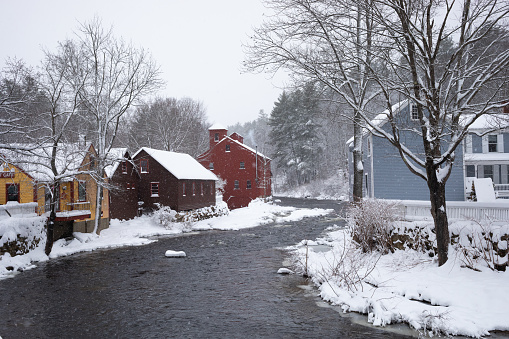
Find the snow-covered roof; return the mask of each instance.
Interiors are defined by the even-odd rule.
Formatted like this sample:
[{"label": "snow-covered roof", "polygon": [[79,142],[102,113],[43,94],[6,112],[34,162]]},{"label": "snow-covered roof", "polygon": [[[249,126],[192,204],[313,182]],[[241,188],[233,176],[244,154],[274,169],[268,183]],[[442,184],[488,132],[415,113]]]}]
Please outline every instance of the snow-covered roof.
[{"label": "snow-covered roof", "polygon": [[491,153],[464,153],[464,162],[481,162],[485,163],[490,162],[497,162],[497,164],[502,164],[506,163],[509,164],[509,153],[489,152]]},{"label": "snow-covered roof", "polygon": [[[381,127],[389,121],[389,113],[392,111],[393,114],[398,114],[402,109],[408,105],[408,100],[404,100],[395,104],[391,107],[391,111],[387,110],[379,114],[373,119],[371,120],[371,124],[376,127]],[[371,132],[373,128],[370,125],[362,129],[362,136],[364,136]],[[354,140],[353,136],[347,141],[346,145],[351,145]]]},{"label": "snow-covered roof", "polygon": [[271,160],[270,158],[266,156],[259,152],[258,152],[250,147],[242,143],[237,140],[234,139],[229,136],[228,136],[223,139],[223,140],[228,139],[231,141],[236,143],[245,148],[251,152],[255,154],[257,154],[262,157],[268,159],[266,160]]},{"label": "snow-covered roof", "polygon": [[[484,114],[476,119],[476,121],[469,127],[469,131],[475,132],[476,131],[483,131],[491,129],[503,129],[509,127],[509,114]],[[464,121],[472,116],[467,115],[462,120]]]},{"label": "snow-covered roof", "polygon": [[109,151],[107,159],[108,159],[109,164],[105,167],[105,172],[108,178],[111,178],[122,161],[126,160],[124,156],[127,151],[127,148],[113,148]]},{"label": "snow-covered roof", "polygon": [[217,176],[203,166],[191,156],[187,154],[153,149],[151,148],[144,147],[137,151],[133,158],[137,156],[142,151],[144,151],[171,173],[178,179],[201,180],[218,180]]},{"label": "snow-covered roof", "polygon": [[222,125],[218,123],[216,123],[212,125],[209,129],[210,130],[227,130],[227,128]]},{"label": "snow-covered roof", "polygon": [[[14,165],[30,176],[35,180],[40,181],[50,181],[54,180],[55,176],[52,171],[50,161],[52,149],[50,145],[36,146],[28,144],[11,145],[11,147],[18,149],[7,150],[5,149],[0,151],[0,165],[5,165],[4,162]],[[90,146],[86,148],[80,147],[80,145],[75,143],[60,145],[57,149],[56,165],[59,177],[64,178],[69,177],[78,172],[84,158]]]}]

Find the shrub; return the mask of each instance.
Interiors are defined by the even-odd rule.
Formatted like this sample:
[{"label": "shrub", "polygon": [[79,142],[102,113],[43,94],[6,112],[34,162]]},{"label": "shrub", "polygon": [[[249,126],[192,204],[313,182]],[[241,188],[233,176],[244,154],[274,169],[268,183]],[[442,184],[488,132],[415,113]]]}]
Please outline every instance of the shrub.
[{"label": "shrub", "polygon": [[372,199],[368,199],[353,205],[348,209],[347,216],[352,233],[353,240],[359,245],[363,252],[371,252],[375,250],[379,250],[383,253],[393,252],[394,249],[391,238],[392,223],[399,219],[398,212],[398,203],[390,202],[384,200]]}]

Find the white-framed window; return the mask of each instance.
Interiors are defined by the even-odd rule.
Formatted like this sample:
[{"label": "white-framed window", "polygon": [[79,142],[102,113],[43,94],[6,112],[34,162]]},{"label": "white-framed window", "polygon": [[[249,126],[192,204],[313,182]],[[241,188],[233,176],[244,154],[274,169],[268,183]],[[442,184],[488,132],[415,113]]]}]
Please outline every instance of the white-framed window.
[{"label": "white-framed window", "polygon": [[240,169],[245,169],[245,164],[242,160],[240,163]]},{"label": "white-framed window", "polygon": [[151,182],[151,197],[159,197],[159,182]]},{"label": "white-framed window", "polygon": [[195,182],[192,182],[192,195],[195,196],[196,194],[196,186]]},{"label": "white-framed window", "polygon": [[78,201],[80,202],[84,202],[87,200],[86,191],[86,181],[78,181]]},{"label": "white-framed window", "polygon": [[213,162],[210,162],[209,165],[209,170],[213,171],[214,170],[214,166]]},{"label": "white-framed window", "polygon": [[214,141],[217,141],[215,142],[219,141],[219,133],[215,133],[214,137]]},{"label": "white-framed window", "polygon": [[234,189],[236,190],[240,189],[240,187],[239,180],[235,180],[234,183]]},{"label": "white-framed window", "polygon": [[485,165],[483,166],[484,178],[491,178],[493,182],[494,178],[494,174],[493,165]]},{"label": "white-framed window", "polygon": [[488,135],[488,152],[498,152],[498,136],[496,135]]},{"label": "white-framed window", "polygon": [[225,150],[226,152],[230,152],[230,144],[226,144],[225,146]]},{"label": "white-framed window", "polygon": [[122,161],[121,166],[122,174],[127,174],[127,165],[126,161]]},{"label": "white-framed window", "polygon": [[410,107],[410,114],[411,120],[419,120],[418,109],[417,105],[413,104],[411,104]]},{"label": "white-framed window", "polygon": [[186,196],[186,184],[184,181],[182,184],[182,188],[183,196]]},{"label": "white-framed window", "polygon": [[148,159],[140,159],[140,169],[141,173],[149,173],[149,168]]}]

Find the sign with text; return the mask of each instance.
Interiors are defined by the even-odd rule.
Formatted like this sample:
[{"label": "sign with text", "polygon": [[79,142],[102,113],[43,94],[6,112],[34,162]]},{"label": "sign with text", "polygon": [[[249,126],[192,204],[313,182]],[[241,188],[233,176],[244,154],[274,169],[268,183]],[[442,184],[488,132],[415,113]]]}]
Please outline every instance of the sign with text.
[{"label": "sign with text", "polygon": [[6,171],[2,171],[1,173],[0,171],[0,178],[14,178],[15,172]]}]

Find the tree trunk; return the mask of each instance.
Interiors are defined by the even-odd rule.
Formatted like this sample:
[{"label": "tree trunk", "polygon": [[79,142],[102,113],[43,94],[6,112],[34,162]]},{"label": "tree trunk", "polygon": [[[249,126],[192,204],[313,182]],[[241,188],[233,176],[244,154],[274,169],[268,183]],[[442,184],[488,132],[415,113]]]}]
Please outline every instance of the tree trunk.
[{"label": "tree trunk", "polygon": [[436,175],[436,171],[434,168],[428,171],[428,186],[430,193],[431,211],[434,221],[435,231],[437,240],[438,260],[439,267],[445,264],[448,259],[448,250],[450,242],[450,238],[448,226],[448,219],[446,211],[445,183],[439,182]]},{"label": "tree trunk", "polygon": [[56,217],[56,214],[52,208],[52,210],[48,218],[46,228],[47,226],[47,236],[45,248],[45,254],[49,256],[51,252],[53,244],[54,230],[54,225]]},{"label": "tree trunk", "polygon": [[95,218],[93,234],[99,234],[99,229],[101,218],[102,210],[103,190],[102,186],[100,186],[98,181],[97,185],[96,204],[96,211]]},{"label": "tree trunk", "polygon": [[47,221],[46,230],[47,236],[45,248],[45,255],[49,255],[51,252],[54,240],[54,227],[56,216],[56,206],[59,201],[60,197],[59,192],[60,188],[59,183],[55,183],[52,188],[50,202],[50,215]]},{"label": "tree trunk", "polygon": [[353,178],[353,190],[352,194],[354,203],[361,201],[363,197],[363,176],[362,153],[362,135],[361,118],[357,111],[354,115],[354,137],[353,160]]}]

